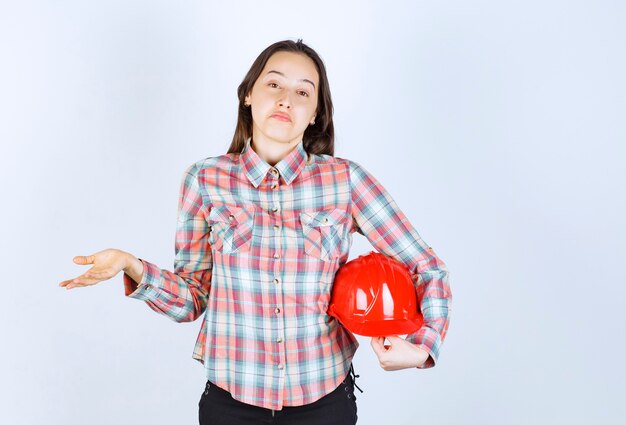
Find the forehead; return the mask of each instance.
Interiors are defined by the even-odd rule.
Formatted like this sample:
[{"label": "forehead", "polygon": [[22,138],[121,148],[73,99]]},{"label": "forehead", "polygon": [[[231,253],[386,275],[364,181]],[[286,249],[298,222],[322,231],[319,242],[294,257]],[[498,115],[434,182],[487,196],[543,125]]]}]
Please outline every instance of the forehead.
[{"label": "forehead", "polygon": [[[280,51],[273,54],[268,60],[260,76],[265,77],[268,72],[273,70],[281,72],[288,79],[296,80],[307,79],[313,81],[316,87],[318,86],[318,74],[314,62],[306,55],[297,53]],[[278,76],[274,73],[270,73],[269,76]]]}]

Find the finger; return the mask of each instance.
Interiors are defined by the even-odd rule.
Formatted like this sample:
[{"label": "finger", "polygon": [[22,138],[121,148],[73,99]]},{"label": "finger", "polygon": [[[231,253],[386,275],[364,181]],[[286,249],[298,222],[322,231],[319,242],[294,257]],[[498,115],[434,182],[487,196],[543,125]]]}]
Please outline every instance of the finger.
[{"label": "finger", "polygon": [[372,337],[371,341],[371,345],[374,351],[379,357],[386,351],[383,345],[384,337]]},{"label": "finger", "polygon": [[95,277],[87,277],[84,275],[82,275],[72,280],[69,285],[72,286],[88,286],[93,285],[103,280],[105,280]]},{"label": "finger", "polygon": [[380,339],[380,346],[382,350],[386,351],[390,349],[391,347],[391,345],[389,341],[388,340],[389,337],[385,336],[379,337]]},{"label": "finger", "polygon": [[73,289],[73,288],[85,286],[84,284],[75,282],[73,279],[72,280],[68,280],[61,283],[60,286],[65,287],[66,290]]},{"label": "finger", "polygon": [[104,277],[108,278],[113,277],[116,273],[116,271],[112,268],[100,268],[94,267],[91,269],[86,271],[85,274],[87,276],[100,277]]},{"label": "finger", "polygon": [[66,287],[70,285],[75,286],[76,286],[77,283],[85,283],[79,279],[81,279],[85,277],[86,276],[82,275],[78,277],[77,278],[65,280],[59,283],[59,286]]},{"label": "finger", "polygon": [[387,336],[386,339],[389,344],[387,345],[389,348],[393,346],[393,345],[400,344],[402,341],[402,339],[397,336],[393,335],[391,336]]},{"label": "finger", "polygon": [[75,262],[79,264],[91,264],[94,262],[95,258],[95,256],[94,255],[91,255],[87,256],[75,256],[73,260]]},{"label": "finger", "polygon": [[116,270],[109,268],[105,268],[107,269],[95,270],[89,270],[83,274],[85,278],[90,278],[97,279],[100,281],[107,280],[113,278],[117,274]]},{"label": "finger", "polygon": [[59,286],[63,287],[68,285],[68,284],[72,282],[73,279],[68,279],[70,280],[65,280],[59,283]]},{"label": "finger", "polygon": [[70,283],[64,288],[67,290],[68,290],[81,287],[93,286],[89,284],[77,283]]}]

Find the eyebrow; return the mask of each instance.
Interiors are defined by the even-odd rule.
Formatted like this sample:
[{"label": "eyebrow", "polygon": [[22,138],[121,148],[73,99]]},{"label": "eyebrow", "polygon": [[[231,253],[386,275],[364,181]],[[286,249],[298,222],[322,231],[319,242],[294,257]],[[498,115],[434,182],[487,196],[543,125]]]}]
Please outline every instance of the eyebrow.
[{"label": "eyebrow", "polygon": [[[279,71],[273,70],[269,70],[266,75],[271,73],[275,73],[280,75],[284,77],[286,77],[285,74]],[[310,83],[313,87],[315,90],[315,85],[311,80],[307,79],[301,79],[297,81]]]}]

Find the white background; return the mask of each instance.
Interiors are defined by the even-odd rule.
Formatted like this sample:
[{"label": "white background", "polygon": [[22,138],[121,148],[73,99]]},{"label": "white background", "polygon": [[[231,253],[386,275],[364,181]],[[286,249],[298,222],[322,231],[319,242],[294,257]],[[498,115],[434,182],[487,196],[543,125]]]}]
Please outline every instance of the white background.
[{"label": "white background", "polygon": [[[142,1],[3,1],[0,6],[0,139],[2,292],[0,370],[0,421],[4,424],[195,424],[205,371],[191,356],[200,321],[178,324],[123,295],[121,275],[93,287],[65,291],[57,283],[83,272],[71,259],[113,246],[172,270],[178,187],[185,168],[199,159],[227,152],[236,122],[236,88],[258,54],[276,40],[301,38],[320,53],[327,67],[335,107],[336,155],[360,162],[383,183],[421,235],[448,265],[454,299],[449,333],[434,369],[387,372],[380,369],[365,337],[354,361],[363,394],[357,392],[360,424],[619,424],[626,418],[625,317],[626,183],[626,8],[621,1],[415,1],[220,2]],[[356,235],[351,258],[371,249],[366,239]]]}]

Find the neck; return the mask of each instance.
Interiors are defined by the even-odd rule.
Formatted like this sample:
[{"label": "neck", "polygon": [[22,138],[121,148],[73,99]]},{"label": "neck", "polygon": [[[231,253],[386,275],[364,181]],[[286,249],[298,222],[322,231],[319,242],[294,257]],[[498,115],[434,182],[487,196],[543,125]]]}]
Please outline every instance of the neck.
[{"label": "neck", "polygon": [[293,141],[284,143],[280,142],[266,140],[262,139],[258,140],[253,137],[250,143],[250,147],[256,152],[259,157],[272,166],[276,165],[281,160],[291,152],[297,145],[301,139],[294,139]]}]

